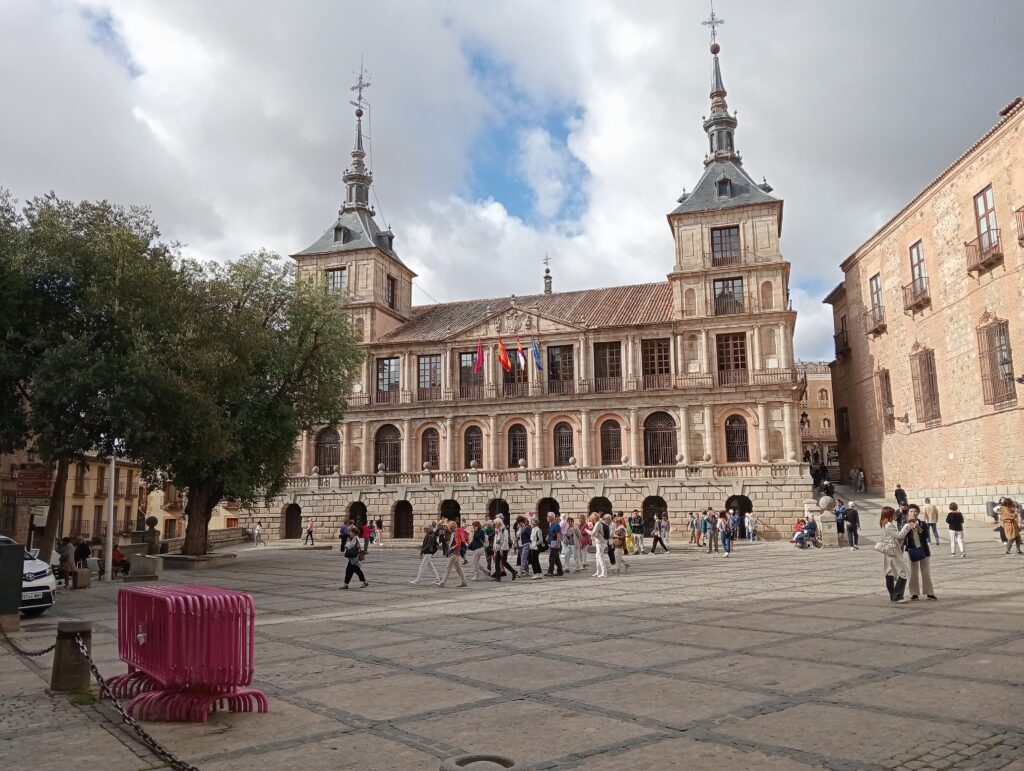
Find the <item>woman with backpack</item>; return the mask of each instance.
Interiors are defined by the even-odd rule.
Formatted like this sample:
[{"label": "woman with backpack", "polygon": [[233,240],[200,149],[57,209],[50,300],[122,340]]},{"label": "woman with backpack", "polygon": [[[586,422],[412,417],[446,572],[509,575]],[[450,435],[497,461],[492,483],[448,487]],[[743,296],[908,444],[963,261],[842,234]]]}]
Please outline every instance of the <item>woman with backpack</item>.
[{"label": "woman with backpack", "polygon": [[435,575],[435,583],[439,581],[440,577],[432,561],[433,556],[437,550],[437,541],[435,537],[434,531],[431,527],[427,526],[423,528],[424,536],[419,554],[421,558],[419,568],[416,577],[408,583],[413,584],[418,584],[426,568],[428,568]]},{"label": "woman with backpack", "polygon": [[362,571],[359,563],[364,555],[357,540],[353,540],[345,550],[344,555],[347,559],[346,572],[343,586],[341,588],[347,590],[353,575],[357,575],[361,579],[361,588],[366,588],[368,584]]}]

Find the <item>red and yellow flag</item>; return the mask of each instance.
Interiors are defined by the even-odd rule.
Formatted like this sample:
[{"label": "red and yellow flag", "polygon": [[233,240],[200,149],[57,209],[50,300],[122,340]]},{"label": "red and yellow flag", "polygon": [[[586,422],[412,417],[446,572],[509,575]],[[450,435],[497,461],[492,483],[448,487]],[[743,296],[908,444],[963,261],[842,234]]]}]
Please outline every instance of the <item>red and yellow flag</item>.
[{"label": "red and yellow flag", "polygon": [[506,372],[510,371],[512,367],[507,351],[500,338],[499,337],[498,346],[498,362]]}]

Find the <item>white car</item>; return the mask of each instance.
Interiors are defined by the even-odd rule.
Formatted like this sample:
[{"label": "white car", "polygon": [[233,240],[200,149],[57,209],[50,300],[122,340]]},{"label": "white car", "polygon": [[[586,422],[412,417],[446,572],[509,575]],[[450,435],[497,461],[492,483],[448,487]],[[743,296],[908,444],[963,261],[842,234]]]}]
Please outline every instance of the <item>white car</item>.
[{"label": "white car", "polygon": [[[46,611],[54,604],[56,597],[56,581],[52,568],[44,562],[37,558],[38,550],[30,552],[26,550],[24,554],[23,580],[20,610],[26,616],[37,615]],[[0,543],[17,545],[15,541],[5,536],[0,536]]]}]

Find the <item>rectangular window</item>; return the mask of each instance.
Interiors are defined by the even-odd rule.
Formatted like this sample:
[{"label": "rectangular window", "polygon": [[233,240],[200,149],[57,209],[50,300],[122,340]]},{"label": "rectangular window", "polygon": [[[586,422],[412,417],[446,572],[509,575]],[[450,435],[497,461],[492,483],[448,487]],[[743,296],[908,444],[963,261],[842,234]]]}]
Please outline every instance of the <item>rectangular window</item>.
[{"label": "rectangular window", "polygon": [[548,378],[549,394],[563,394],[574,393],[574,366],[573,345],[565,346],[551,346],[547,347],[548,361]]},{"label": "rectangular window", "polygon": [[96,486],[94,492],[95,496],[99,497],[103,497],[107,495],[107,490],[106,475],[107,469],[105,465],[99,464],[96,466],[97,471]]},{"label": "rectangular window", "polygon": [[396,279],[390,275],[386,277],[386,304],[391,308],[396,308]]},{"label": "rectangular window", "polygon": [[74,486],[74,495],[82,495],[85,493],[86,483],[86,477],[88,466],[84,464],[78,464],[76,467]]},{"label": "rectangular window", "polygon": [[459,397],[463,399],[478,399],[483,397],[483,370],[481,366],[480,372],[476,372],[477,356],[476,352],[464,352],[459,355],[460,370],[459,391]]},{"label": "rectangular window", "polygon": [[916,291],[924,291],[926,275],[925,268],[923,246],[922,241],[919,240],[910,247],[910,261],[912,282]]},{"label": "rectangular window", "polygon": [[748,381],[746,346],[746,335],[742,333],[716,335],[716,346],[719,386],[745,385]]},{"label": "rectangular window", "polygon": [[417,401],[435,401],[441,399],[442,371],[442,356],[438,354],[431,354],[418,356],[418,382]]},{"label": "rectangular window", "polygon": [[13,535],[16,523],[16,493],[12,492],[3,492],[0,498],[0,532]]},{"label": "rectangular window", "polygon": [[915,408],[918,422],[924,423],[940,419],[939,396],[935,363],[934,351],[930,349],[923,349],[911,355],[911,372],[915,401]]},{"label": "rectangular window", "polygon": [[135,487],[134,470],[127,470],[127,476],[124,497],[130,498],[134,498],[135,494]]},{"label": "rectangular window", "polygon": [[715,315],[726,315],[744,313],[743,279],[738,277],[715,279],[713,285],[714,293]]},{"label": "rectangular window", "polygon": [[347,269],[343,267],[341,268],[329,269],[325,271],[326,287],[327,294],[338,294],[346,290],[348,286],[348,276]]},{"label": "rectangular window", "polygon": [[845,407],[836,408],[836,419],[837,435],[840,440],[847,441],[850,437],[850,431],[849,410]]},{"label": "rectangular window", "polygon": [[671,365],[670,342],[668,338],[641,340],[641,369],[643,389],[658,389],[671,388]]},{"label": "rectangular window", "polygon": [[376,404],[393,404],[398,402],[400,385],[400,366],[398,357],[377,358],[376,367],[377,386],[376,391]]},{"label": "rectangular window", "polygon": [[73,536],[78,535],[90,535],[83,532],[83,507],[80,505],[73,505],[71,513],[71,522],[69,534]]},{"label": "rectangular window", "polygon": [[890,375],[888,369],[878,369],[875,374],[875,394],[879,420],[885,433],[893,433],[895,429],[895,416]]},{"label": "rectangular window", "polygon": [[998,244],[998,233],[992,188],[991,184],[978,194],[974,198],[977,229],[978,235],[981,240],[982,251],[987,251]]},{"label": "rectangular window", "polygon": [[509,356],[511,364],[511,369],[505,373],[503,370],[502,387],[502,395],[506,398],[524,397],[529,395],[528,374],[527,366],[520,366],[518,354],[510,351]]},{"label": "rectangular window", "polygon": [[[104,530],[104,526],[106,522],[106,514],[105,507],[101,505],[94,506],[92,529],[92,535],[100,535]],[[114,507],[114,513],[116,519],[116,507]]]},{"label": "rectangular window", "polygon": [[1014,372],[1008,325],[1008,320],[995,320],[977,330],[978,336],[984,403],[988,405],[1004,404],[1016,400]]},{"label": "rectangular window", "polygon": [[712,256],[712,266],[729,265],[740,263],[740,238],[738,226],[711,228]]},{"label": "rectangular window", "polygon": [[121,480],[122,476],[122,469],[118,467],[115,467],[114,476],[114,497],[119,498],[124,496],[124,490]]},{"label": "rectangular window", "polygon": [[872,308],[883,308],[880,280],[880,274],[875,273],[869,280],[870,301]]},{"label": "rectangular window", "polygon": [[594,358],[595,392],[617,392],[622,390],[621,342],[614,342],[594,343]]}]

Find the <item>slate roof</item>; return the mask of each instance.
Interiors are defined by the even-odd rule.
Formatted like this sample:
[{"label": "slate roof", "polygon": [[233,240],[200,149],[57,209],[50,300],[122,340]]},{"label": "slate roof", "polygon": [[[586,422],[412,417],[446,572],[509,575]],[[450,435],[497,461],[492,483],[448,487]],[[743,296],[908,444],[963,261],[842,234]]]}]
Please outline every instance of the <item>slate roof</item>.
[{"label": "slate roof", "polygon": [[[670,285],[666,282],[661,282],[516,297],[514,305],[517,309],[569,324],[590,329],[665,323],[672,321],[672,302]],[[460,301],[413,307],[409,321],[388,334],[373,341],[377,344],[427,342],[457,336],[460,331],[476,326],[492,316],[513,306],[512,297]]]},{"label": "slate roof", "polygon": [[[673,210],[672,214],[710,211],[779,201],[760,187],[741,166],[730,160],[716,160],[707,166],[695,189],[684,197],[677,208]],[[723,175],[732,181],[732,196],[720,199],[717,192],[717,182]]]},{"label": "slate roof", "polygon": [[[337,220],[324,233],[320,238],[308,247],[298,252],[294,256],[353,251],[374,247],[378,247],[404,266],[404,264],[395,252],[387,247],[387,241],[383,239],[378,241],[377,235],[383,233],[369,212],[361,209],[346,209],[341,212]],[[334,239],[335,227],[342,226],[348,229],[349,234],[346,242],[339,242]]]}]

